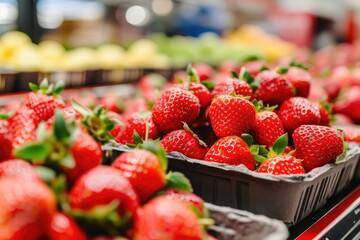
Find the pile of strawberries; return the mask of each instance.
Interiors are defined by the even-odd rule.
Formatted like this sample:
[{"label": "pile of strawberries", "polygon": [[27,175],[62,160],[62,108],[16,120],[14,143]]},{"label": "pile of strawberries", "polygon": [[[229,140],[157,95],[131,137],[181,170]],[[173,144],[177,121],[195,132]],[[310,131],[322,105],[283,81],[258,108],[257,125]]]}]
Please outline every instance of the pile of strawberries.
[{"label": "pile of strawberries", "polygon": [[250,170],[264,173],[279,174],[302,174],[329,163],[341,163],[344,159],[347,146],[343,139],[344,132],[330,127],[332,116],[327,99],[323,101],[315,101],[308,98],[312,88],[313,78],[309,72],[300,64],[292,63],[286,66],[270,66],[258,61],[246,63],[242,66],[223,66],[218,74],[211,67],[201,64],[188,67],[187,71],[177,73],[175,79],[169,83],[161,85],[155,77],[146,75],[138,84],[139,90],[146,101],[140,100],[148,104],[137,113],[123,114],[124,125],[115,138],[118,143],[124,144],[135,143],[132,135],[134,131],[142,138],[160,139],[160,143],[168,153],[174,151],[182,153],[188,157],[206,161],[235,165],[243,165]]},{"label": "pile of strawberries", "polygon": [[70,105],[65,103],[59,95],[62,88],[62,84],[50,85],[44,80],[39,86],[31,85],[34,92],[27,94],[14,113],[1,115],[4,119],[0,120],[0,239],[26,239],[30,240],[43,239],[98,239],[133,239],[137,240],[184,239],[216,239],[206,233],[206,226],[213,224],[202,199],[192,193],[191,185],[182,174],[174,172],[167,173],[167,160],[165,152],[157,142],[144,141],[131,151],[121,154],[110,166],[102,164],[104,154],[100,145],[113,140],[112,132],[119,126],[116,117],[100,106],[91,110],[74,102]]}]

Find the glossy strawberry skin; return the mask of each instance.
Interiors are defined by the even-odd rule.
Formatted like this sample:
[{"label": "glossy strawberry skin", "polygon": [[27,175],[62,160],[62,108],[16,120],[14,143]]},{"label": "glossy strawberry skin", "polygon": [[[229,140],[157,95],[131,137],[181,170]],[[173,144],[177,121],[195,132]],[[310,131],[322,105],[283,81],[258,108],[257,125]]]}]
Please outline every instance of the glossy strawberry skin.
[{"label": "glossy strawberry skin", "polygon": [[252,132],[255,142],[261,145],[266,145],[266,147],[270,148],[279,137],[284,134],[284,130],[283,126],[279,117],[275,112],[269,111],[262,111],[257,113],[256,114],[256,118],[255,125]]},{"label": "glossy strawberry skin", "polygon": [[177,129],[181,129],[183,126],[183,122],[190,124],[195,121],[198,117],[200,112],[200,104],[198,98],[192,94],[182,89],[172,87],[164,91],[160,97],[155,103],[153,107],[153,120],[160,132],[167,133]]},{"label": "glossy strawberry skin", "polygon": [[281,106],[278,112],[280,118],[283,125],[285,131],[292,133],[295,129],[302,125],[307,124],[311,124],[316,125],[320,123],[321,119],[319,108],[310,101],[304,98],[300,97],[292,97],[285,101]]},{"label": "glossy strawberry skin", "polygon": [[23,160],[19,159],[9,159],[11,160],[7,160],[0,163],[0,178],[3,177],[17,177],[30,180],[39,179],[39,177],[34,167],[29,163]]},{"label": "glossy strawberry skin", "polygon": [[202,240],[205,234],[198,222],[198,219],[195,213],[191,211],[189,207],[184,203],[178,200],[171,200],[162,195],[150,201],[137,211],[135,223],[135,233],[134,240],[164,240],[175,239],[198,240]]},{"label": "glossy strawberry skin", "polygon": [[335,103],[333,108],[333,112],[336,113],[340,113],[344,114],[348,116],[357,123],[360,123],[360,111],[357,109],[360,109],[360,86],[352,86],[345,94],[345,98],[343,101]]},{"label": "glossy strawberry skin", "polygon": [[262,100],[265,104],[269,104],[270,106],[279,105],[284,101],[289,98],[294,96],[294,92],[293,87],[290,81],[286,77],[279,74],[273,71],[264,71],[257,74],[255,80],[261,82],[258,88],[255,92],[255,96],[257,100]]},{"label": "glossy strawberry skin", "polygon": [[251,88],[249,84],[242,80],[228,77],[218,82],[212,92],[214,96],[222,95],[226,95],[233,91],[238,95],[241,95],[246,97],[250,97],[250,100],[252,100],[254,96],[254,95]]},{"label": "glossy strawberry skin", "polygon": [[32,141],[36,139],[36,131],[39,121],[33,118],[33,117],[35,113],[34,110],[30,109],[29,108],[25,106],[21,106],[15,113],[13,116],[8,119],[10,132],[12,139],[12,144],[14,149],[15,149],[19,146],[27,142]]},{"label": "glossy strawberry skin", "polygon": [[194,137],[193,134],[188,131],[184,129],[178,129],[180,130],[175,130],[171,132],[164,136],[160,142],[160,144],[164,147],[165,151],[169,153],[174,151],[179,152],[190,158],[199,159],[203,159],[207,151],[205,147],[200,145],[199,140]]},{"label": "glossy strawberry skin", "polygon": [[71,207],[76,209],[89,210],[96,206],[108,204],[117,199],[120,203],[118,210],[121,215],[128,213],[134,215],[139,204],[139,200],[133,188],[127,178],[125,178],[121,172],[109,166],[99,166],[92,169],[80,176],[75,183],[70,192],[69,197]]},{"label": "glossy strawberry skin", "polygon": [[301,174],[305,174],[305,171],[300,161],[298,161],[295,157],[288,155],[280,155],[275,157],[268,159],[259,166],[258,172],[263,173],[269,173],[273,175],[288,175]]},{"label": "glossy strawberry skin", "polygon": [[67,215],[59,212],[55,214],[54,214],[48,227],[48,236],[49,236],[51,240],[66,240],[71,239],[82,240],[86,240],[88,239],[85,234],[73,219]]},{"label": "glossy strawberry skin", "polygon": [[251,102],[240,97],[236,97],[228,95],[221,95],[213,99],[209,111],[210,121],[215,133],[219,137],[223,137],[233,135],[241,136],[241,134],[248,132],[252,129],[255,121],[256,115],[256,111],[254,107]]},{"label": "glossy strawberry skin", "polygon": [[146,136],[146,122],[148,123],[149,131],[148,139],[157,139],[160,135],[159,131],[155,125],[153,120],[152,115],[147,116],[143,117],[139,115],[141,115],[141,113],[135,113],[128,117],[129,118],[125,121],[125,125],[124,129],[120,130],[118,134],[115,139],[116,141],[117,142],[122,144],[129,143],[135,144],[135,139],[134,141],[133,134],[135,130],[143,140]]},{"label": "glossy strawberry skin", "polygon": [[36,180],[32,180],[13,177],[0,178],[0,239],[8,240],[17,239],[37,240],[45,234],[46,225],[50,220],[53,214],[55,213],[56,205],[55,197],[50,188],[40,181]]},{"label": "glossy strawberry skin", "polygon": [[115,160],[112,164],[112,166],[120,171],[130,182],[137,193],[139,197],[141,202],[144,202],[150,198],[154,194],[165,186],[165,172],[162,168],[159,160],[156,155],[149,151],[140,149],[136,149],[128,152],[123,153],[118,157]]},{"label": "glossy strawberry skin", "polygon": [[320,114],[320,120],[319,125],[325,126],[329,126],[330,124],[331,117],[329,112],[325,109],[325,107],[320,104],[321,103],[315,102],[313,103],[318,107]]},{"label": "glossy strawberry skin", "polygon": [[296,67],[290,67],[287,73],[286,72],[286,76],[290,81],[295,88],[296,90],[296,96],[307,98],[309,94],[310,89],[311,75],[306,70]]},{"label": "glossy strawberry skin", "polygon": [[240,137],[236,136],[228,136],[218,140],[209,150],[205,156],[205,161],[223,163],[231,165],[238,165],[242,164],[250,170],[255,170],[255,164],[254,159],[251,152],[247,145]]},{"label": "glossy strawberry skin", "polygon": [[31,116],[39,122],[43,120],[45,121],[47,120],[54,115],[54,113],[55,109],[59,108],[63,108],[65,107],[65,103],[60,99],[53,96],[44,95],[38,93],[32,92],[28,94],[27,94],[24,99],[22,104],[28,107],[29,108],[34,110],[34,114],[35,115]]},{"label": "glossy strawberry skin", "polygon": [[194,95],[198,98],[202,109],[204,109],[210,104],[213,97],[213,94],[202,84],[198,83],[190,82],[190,86],[186,83],[175,85],[175,87],[178,87],[185,90],[189,87],[189,90],[193,92]]},{"label": "glossy strawberry skin", "polygon": [[0,120],[0,163],[3,159],[4,160],[11,158],[12,152],[12,144],[9,126],[9,122],[6,120]]},{"label": "glossy strawberry skin", "polygon": [[175,199],[180,200],[192,206],[196,207],[200,214],[204,214],[204,200],[195,194],[191,192],[183,192],[172,189],[168,189],[165,193],[165,196],[170,199]]},{"label": "glossy strawberry skin", "polygon": [[102,155],[101,146],[88,134],[82,131],[79,131],[73,144],[70,150],[72,154],[75,161],[75,167],[71,169],[63,168],[63,169],[66,174],[68,180],[73,183],[80,175],[89,170],[101,164],[102,159]]},{"label": "glossy strawberry skin", "polygon": [[323,126],[311,125],[302,125],[294,131],[292,135],[295,146],[296,151],[295,156],[299,159],[303,159],[302,164],[307,173],[308,172],[317,167],[320,167],[328,163],[334,162],[337,156],[343,153],[343,141],[339,135],[332,129],[328,127]]}]

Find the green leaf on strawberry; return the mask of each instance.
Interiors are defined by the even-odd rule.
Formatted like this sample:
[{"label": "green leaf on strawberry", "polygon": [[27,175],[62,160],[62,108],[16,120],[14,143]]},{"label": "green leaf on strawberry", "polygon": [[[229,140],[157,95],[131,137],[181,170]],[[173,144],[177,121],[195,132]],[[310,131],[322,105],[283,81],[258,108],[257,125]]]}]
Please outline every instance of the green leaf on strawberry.
[{"label": "green leaf on strawberry", "polygon": [[250,84],[254,82],[254,78],[250,73],[245,67],[242,67],[240,71],[239,79],[240,79]]},{"label": "green leaf on strawberry", "polygon": [[15,152],[15,156],[22,159],[27,160],[31,160],[36,163],[43,163],[48,155],[50,151],[50,147],[48,144],[32,143],[30,144],[26,144],[18,148]]},{"label": "green leaf on strawberry", "polygon": [[201,84],[203,84],[207,89],[211,91],[215,88],[216,84],[212,81],[208,80],[204,81],[202,81]]},{"label": "green leaf on strawberry", "polygon": [[249,147],[253,144],[254,140],[252,136],[250,134],[244,133],[242,135],[241,133],[241,138],[246,142]]},{"label": "green leaf on strawberry", "polygon": [[48,80],[49,79],[45,78],[39,83],[41,84],[37,85],[33,83],[29,83],[29,87],[31,91],[40,93],[45,95],[52,96],[59,96],[59,95],[62,91],[64,88],[64,82],[62,81],[57,81],[55,85],[53,84],[49,84]]},{"label": "green leaf on strawberry", "polygon": [[0,113],[0,120],[5,120],[10,118],[15,112],[16,111],[11,111],[7,112],[4,112]]},{"label": "green leaf on strawberry", "polygon": [[269,158],[274,157],[283,153],[286,148],[288,144],[288,136],[286,132],[285,134],[279,137],[274,143],[274,144],[270,150],[268,156]]},{"label": "green leaf on strawberry", "polygon": [[169,172],[166,177],[167,181],[167,183],[165,187],[166,189],[171,188],[177,190],[188,192],[192,192],[193,190],[190,182],[185,176],[185,175],[179,172]]}]

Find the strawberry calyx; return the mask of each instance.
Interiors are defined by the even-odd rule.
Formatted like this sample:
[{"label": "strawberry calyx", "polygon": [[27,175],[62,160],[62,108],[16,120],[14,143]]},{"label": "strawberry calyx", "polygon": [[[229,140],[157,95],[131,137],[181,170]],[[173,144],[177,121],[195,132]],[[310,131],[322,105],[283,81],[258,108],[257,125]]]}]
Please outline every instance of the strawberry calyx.
[{"label": "strawberry calyx", "polygon": [[345,134],[343,130],[338,128],[336,131],[339,135],[340,134],[343,144],[343,153],[337,156],[335,160],[335,164],[337,164],[337,165],[345,162],[346,161],[346,157],[348,149],[349,149],[348,144],[344,139],[345,138]]},{"label": "strawberry calyx", "polygon": [[97,107],[92,111],[84,107],[78,103],[74,100],[72,100],[72,105],[82,116],[81,123],[87,130],[91,136],[93,136],[96,141],[102,144],[110,142],[114,138],[110,132],[117,125],[121,125],[122,123],[112,117],[104,107],[100,106]]},{"label": "strawberry calyx", "polygon": [[286,74],[288,72],[289,68],[290,67],[277,67],[275,71],[277,73],[282,74]]},{"label": "strawberry calyx", "polygon": [[49,84],[48,80],[49,79],[45,78],[39,83],[41,84],[37,85],[33,83],[29,83],[29,88],[34,92],[50,96],[59,96],[59,95],[62,91],[64,88],[64,82],[62,81],[58,81],[54,84]]},{"label": "strawberry calyx", "polygon": [[65,121],[63,114],[60,110],[55,110],[55,121],[51,133],[46,130],[45,123],[43,122],[39,124],[36,134],[37,136],[37,142],[33,142],[25,144],[21,146],[15,150],[14,155],[22,159],[30,161],[39,164],[47,166],[59,170],[59,166],[68,168],[72,168],[75,166],[75,162],[71,153],[70,154],[70,149],[77,135],[78,131],[75,121],[71,120]]},{"label": "strawberry calyx", "polygon": [[256,163],[260,163],[266,160],[267,159],[268,151],[265,145],[261,145],[253,144],[254,143],[254,139],[253,138],[250,134],[245,133],[241,135],[241,137],[245,142],[248,146]]},{"label": "strawberry calyx", "polygon": [[277,105],[269,106],[270,105],[265,106],[263,105],[263,101],[259,100],[261,101],[253,100],[252,103],[254,106],[256,110],[256,112],[269,111],[273,111],[278,107]]},{"label": "strawberry calyx", "polygon": [[308,70],[309,68],[310,67],[305,64],[297,62],[293,60],[292,60],[289,65],[289,67],[296,67],[300,68],[304,70]]},{"label": "strawberry calyx", "polygon": [[66,211],[69,215],[73,217],[79,224],[87,229],[93,234],[103,234],[113,236],[119,236],[119,231],[123,233],[131,226],[132,218],[131,213],[126,213],[122,215],[117,211],[121,201],[115,200],[105,205],[98,205],[88,210],[77,209],[69,207]]},{"label": "strawberry calyx", "polygon": [[189,85],[190,83],[191,82],[200,83],[200,79],[197,73],[196,69],[193,68],[191,64],[188,64],[186,71],[188,79],[187,78]]},{"label": "strawberry calyx", "polygon": [[183,122],[183,126],[184,130],[185,130],[192,134],[192,135],[199,143],[199,145],[205,148],[208,147],[206,143],[199,138],[199,136],[192,131],[186,122]]},{"label": "strawberry calyx", "polygon": [[282,135],[274,142],[274,143],[272,147],[270,149],[268,154],[268,158],[272,158],[282,154],[285,150],[288,144],[288,134],[286,133]]},{"label": "strawberry calyx", "polygon": [[1,112],[0,115],[0,120],[6,120],[10,118],[15,112],[16,111],[10,111],[6,112]]},{"label": "strawberry calyx", "polygon": [[184,174],[179,172],[174,172],[170,171],[166,176],[166,184],[164,188],[165,190],[169,189],[180,190],[178,191],[189,192],[193,192],[193,189],[190,182],[188,178],[186,178]]}]

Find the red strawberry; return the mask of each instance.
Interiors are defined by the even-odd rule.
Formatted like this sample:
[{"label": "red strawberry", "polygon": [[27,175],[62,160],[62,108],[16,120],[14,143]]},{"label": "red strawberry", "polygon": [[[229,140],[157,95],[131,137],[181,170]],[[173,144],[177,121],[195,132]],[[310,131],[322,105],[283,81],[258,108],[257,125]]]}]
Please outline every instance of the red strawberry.
[{"label": "red strawberry", "polygon": [[275,175],[286,175],[301,174],[305,174],[305,171],[300,161],[294,157],[289,155],[280,155],[275,157],[267,159],[266,161],[261,164],[258,170],[258,172],[263,173],[269,173]]},{"label": "red strawberry", "polygon": [[34,110],[30,109],[29,108],[25,106],[21,106],[15,113],[12,117],[9,118],[9,125],[10,133],[12,137],[12,140],[13,148],[16,148],[25,143],[31,141],[35,140],[36,136],[36,129],[38,124],[38,120],[35,120],[33,117],[35,113]]},{"label": "red strawberry", "polygon": [[141,202],[145,202],[147,200],[155,193],[165,186],[165,171],[162,167],[160,161],[157,156],[153,153],[149,151],[140,149],[136,149],[131,151],[123,153],[120,156],[116,158],[112,165],[112,166],[120,171],[130,182],[137,193],[139,197]]},{"label": "red strawberry", "polygon": [[239,64],[232,60],[226,60],[222,62],[221,63],[218,69],[219,72],[228,75],[230,75],[232,71],[236,72],[240,72],[240,70],[241,66]]},{"label": "red strawberry", "polygon": [[197,73],[200,81],[204,81],[212,78],[214,70],[213,69],[210,65],[202,63],[196,63],[198,64],[194,64],[193,67]]},{"label": "red strawberry", "polygon": [[0,178],[3,177],[18,177],[29,180],[38,179],[39,179],[39,177],[34,167],[29,163],[23,160],[17,159],[10,159],[12,160],[7,160],[0,163]]},{"label": "red strawberry", "polygon": [[141,112],[149,111],[150,110],[145,99],[141,98],[137,98],[135,99],[131,99],[126,102],[127,109],[126,107],[126,109],[122,115],[123,119],[125,120],[129,117],[134,113]]},{"label": "red strawberry", "polygon": [[334,124],[339,125],[349,125],[354,124],[354,122],[351,118],[344,114],[339,113],[335,113],[337,114],[334,114],[335,122]]},{"label": "red strawberry", "polygon": [[255,164],[254,159],[250,150],[247,144],[240,137],[236,136],[228,136],[218,140],[209,150],[205,156],[205,161],[208,161],[228,164],[233,165],[238,165],[242,164],[250,170],[255,170]]},{"label": "red strawberry", "polygon": [[228,77],[218,82],[212,92],[214,96],[222,95],[226,95],[233,91],[238,95],[247,96],[251,99],[253,98],[253,93],[251,88],[249,84],[245,81],[234,78],[233,78]]},{"label": "red strawberry", "polygon": [[184,122],[189,124],[193,122],[198,118],[200,111],[200,104],[198,98],[188,92],[184,90],[179,88],[172,87],[167,89],[162,93],[160,97],[155,103],[153,107],[153,120],[158,129],[163,133],[167,133],[177,129],[181,129]]},{"label": "red strawberry", "polygon": [[319,125],[328,126],[330,125],[331,115],[331,105],[330,107],[329,103],[325,103],[313,102],[318,108],[320,113],[320,120]]},{"label": "red strawberry", "polygon": [[179,152],[190,158],[199,159],[203,159],[207,151],[206,144],[203,142],[187,127],[188,130],[184,129],[175,130],[169,133],[163,137],[160,143],[164,148],[166,152]]},{"label": "red strawberry", "polygon": [[122,117],[122,116],[114,112],[109,112],[109,115],[112,120],[115,120],[120,123],[116,125],[115,125],[113,129],[111,130],[111,134],[115,139],[119,134],[120,132],[125,131],[126,127],[124,123],[125,122]]},{"label": "red strawberry", "polygon": [[157,139],[160,135],[157,128],[154,123],[152,114],[149,111],[143,112],[134,113],[130,116],[126,120],[124,129],[117,134],[115,141],[122,144],[129,143],[135,143],[133,136],[134,131],[136,131],[142,139],[145,139],[146,135],[146,124],[148,124],[149,131],[148,134],[148,138],[151,139]]},{"label": "red strawberry", "polygon": [[179,200],[171,200],[164,196],[160,196],[150,201],[137,211],[135,223],[135,233],[134,240],[168,240],[172,239],[201,240],[205,238],[205,233],[201,226],[198,222],[198,218],[194,212],[184,203]]},{"label": "red strawberry", "polygon": [[343,147],[343,141],[341,137],[332,129],[328,127],[323,126],[311,125],[302,125],[294,131],[293,135],[292,135],[295,146],[296,152],[296,157],[303,160],[302,164],[307,172],[315,168],[320,167],[328,163],[334,162],[336,158],[344,152]]},{"label": "red strawberry", "polygon": [[[193,92],[194,95],[198,98],[202,109],[204,109],[210,104],[213,97],[212,93],[202,84],[193,82],[190,82],[189,89],[189,90]],[[182,84],[178,84],[174,86],[177,87],[181,88],[185,90],[188,88],[188,83],[184,83]]]},{"label": "red strawberry", "polygon": [[357,126],[353,125],[349,125],[347,126],[335,126],[331,127],[335,130],[337,129],[341,129],[343,132],[344,130],[344,140],[348,142],[353,142],[360,143],[360,128]]},{"label": "red strawberry", "polygon": [[255,108],[251,102],[240,97],[233,96],[227,95],[221,95],[213,99],[209,111],[210,121],[215,133],[219,137],[223,137],[233,135],[241,136],[241,134],[248,132],[252,129],[255,121],[256,116],[256,112]]},{"label": "red strawberry", "polygon": [[259,86],[255,92],[255,96],[258,100],[262,100],[265,104],[269,104],[271,106],[276,105],[280,105],[284,101],[289,98],[294,96],[294,91],[293,86],[289,80],[284,76],[279,74],[274,71],[270,71],[266,70],[261,72],[257,74],[255,80],[260,82]]},{"label": "red strawberry", "polygon": [[245,62],[243,65],[250,73],[253,76],[257,75],[264,67],[266,69],[267,67],[265,62],[261,60],[256,60],[258,61],[253,61]]},{"label": "red strawberry", "polygon": [[196,207],[200,214],[204,214],[204,200],[195,194],[191,192],[185,192],[172,189],[168,189],[165,194],[169,199],[177,199],[182,201],[192,206]]},{"label": "red strawberry", "polygon": [[40,181],[20,178],[6,177],[0,179],[0,238],[5,240],[9,239],[19,239],[36,240],[45,234],[45,228],[55,211],[56,207],[55,196],[50,188]]},{"label": "red strawberry", "polygon": [[110,111],[117,113],[122,113],[124,109],[125,108],[123,99],[120,99],[122,98],[115,96],[107,95],[100,99],[100,105],[104,106],[103,107],[109,111]]},{"label": "red strawberry", "polygon": [[157,74],[147,74],[140,79],[138,85],[137,83],[138,89],[139,89],[142,96],[149,102],[155,102],[156,100],[159,96],[158,94],[161,90],[166,84],[167,80],[161,75]]},{"label": "red strawberry", "polygon": [[266,111],[261,111],[256,113],[256,119],[255,124],[252,131],[255,142],[261,145],[266,145],[266,147],[270,148],[279,137],[284,134],[284,129],[280,119],[278,115],[274,112],[265,110]]},{"label": "red strawberry", "polygon": [[12,144],[9,126],[9,122],[6,120],[0,120],[0,163],[3,159],[4,160],[11,158],[12,152]]},{"label": "red strawberry", "polygon": [[356,122],[360,122],[360,111],[357,109],[360,109],[360,86],[354,86],[349,89],[349,90],[345,92],[345,98],[343,101],[335,103],[333,109],[334,113],[340,113],[345,114],[350,117]]},{"label": "red strawberry", "polygon": [[310,88],[310,93],[309,91],[308,99],[312,101],[319,101],[324,99],[328,99],[329,97],[327,92],[324,87],[322,82],[319,80],[315,80],[317,81],[312,81]]},{"label": "red strawberry", "polygon": [[295,88],[296,90],[296,96],[300,96],[305,98],[308,97],[310,89],[311,76],[308,71],[305,70],[297,67],[290,67],[286,74],[286,76],[290,81]]},{"label": "red strawberry", "polygon": [[102,158],[102,153],[100,144],[95,141],[91,136],[84,132],[79,131],[74,142],[70,148],[73,157],[75,162],[75,166],[73,168],[69,168],[63,167],[64,172],[65,171],[67,178],[70,182],[74,182],[80,175],[89,170],[101,164]]},{"label": "red strawberry", "polygon": [[82,240],[86,240],[88,239],[85,234],[73,219],[67,215],[62,213],[58,212],[52,218],[50,223],[48,227],[48,236],[49,236],[51,240],[66,240],[71,239]]},{"label": "red strawberry", "polygon": [[316,125],[320,123],[321,117],[319,109],[315,104],[305,98],[301,97],[292,97],[283,102],[278,112],[280,118],[283,125],[285,131],[291,133],[298,127],[304,124],[312,124]]},{"label": "red strawberry", "polygon": [[71,208],[86,211],[90,210],[100,205],[107,205],[114,201],[118,201],[118,205],[117,210],[120,215],[129,214],[133,217],[139,204],[138,198],[133,188],[127,178],[119,171],[109,166],[98,166],[85,173],[76,181],[69,194],[69,199]]}]

